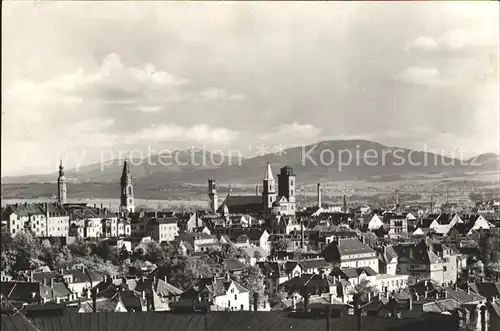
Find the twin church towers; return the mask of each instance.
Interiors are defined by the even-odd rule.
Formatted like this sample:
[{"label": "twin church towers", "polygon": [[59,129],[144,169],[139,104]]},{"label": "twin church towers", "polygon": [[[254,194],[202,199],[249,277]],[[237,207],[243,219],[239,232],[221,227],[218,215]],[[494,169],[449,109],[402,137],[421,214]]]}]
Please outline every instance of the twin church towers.
[{"label": "twin church towers", "polygon": [[283,167],[278,174],[278,187],[276,191],[276,182],[271,169],[271,164],[267,162],[263,183],[262,192],[261,196],[257,194],[252,196],[232,196],[230,191],[220,206],[218,205],[217,186],[215,179],[212,178],[208,180],[208,192],[209,208],[212,213],[220,212],[223,214],[227,212],[238,213],[243,211],[247,213],[269,215],[295,215],[296,209],[296,176],[290,166]]}]

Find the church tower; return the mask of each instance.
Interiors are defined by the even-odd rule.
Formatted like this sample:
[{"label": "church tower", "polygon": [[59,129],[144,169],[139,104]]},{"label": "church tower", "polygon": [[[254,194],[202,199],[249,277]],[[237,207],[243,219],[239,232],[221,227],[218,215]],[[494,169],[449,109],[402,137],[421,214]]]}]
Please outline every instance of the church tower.
[{"label": "church tower", "polygon": [[127,160],[124,161],[124,162],[120,185],[121,183],[120,211],[128,213],[135,211],[134,202],[133,189],[132,180],[129,167]]},{"label": "church tower", "polygon": [[273,176],[271,167],[270,162],[267,162],[266,172],[263,181],[263,186],[262,197],[264,213],[266,214],[270,214],[272,210],[273,204],[276,201],[277,197],[275,186],[275,181]]},{"label": "church tower", "polygon": [[67,203],[67,184],[66,179],[64,176],[64,168],[61,159],[59,167],[59,175],[57,185],[58,183],[58,203],[62,205]]},{"label": "church tower", "polygon": [[208,181],[208,193],[209,209],[211,213],[215,214],[217,211],[218,205],[217,186],[216,182],[214,178],[210,178]]},{"label": "church tower", "polygon": [[281,168],[278,177],[278,193],[280,197],[285,197],[289,203],[291,211],[295,214],[296,206],[296,176],[293,172],[292,167],[288,166],[284,166],[286,167]]}]

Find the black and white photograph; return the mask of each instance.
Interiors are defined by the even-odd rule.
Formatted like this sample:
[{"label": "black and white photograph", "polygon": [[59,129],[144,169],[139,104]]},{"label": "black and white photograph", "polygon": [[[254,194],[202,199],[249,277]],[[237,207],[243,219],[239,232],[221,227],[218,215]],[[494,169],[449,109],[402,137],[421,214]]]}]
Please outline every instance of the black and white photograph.
[{"label": "black and white photograph", "polygon": [[2,1],[1,115],[1,331],[290,331],[500,331],[500,2],[492,1]]}]

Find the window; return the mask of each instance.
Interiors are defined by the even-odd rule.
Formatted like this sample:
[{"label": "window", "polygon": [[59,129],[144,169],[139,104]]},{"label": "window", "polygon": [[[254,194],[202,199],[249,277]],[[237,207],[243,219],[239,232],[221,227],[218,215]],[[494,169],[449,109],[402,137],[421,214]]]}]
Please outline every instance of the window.
[{"label": "window", "polygon": [[234,295],[235,299],[236,301],[237,299],[237,294]]}]

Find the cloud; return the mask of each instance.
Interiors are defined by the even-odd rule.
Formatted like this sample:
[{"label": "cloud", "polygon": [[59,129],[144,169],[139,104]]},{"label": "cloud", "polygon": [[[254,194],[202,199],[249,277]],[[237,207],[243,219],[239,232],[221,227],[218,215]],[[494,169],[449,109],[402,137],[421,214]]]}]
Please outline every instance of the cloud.
[{"label": "cloud", "polygon": [[426,68],[414,67],[410,67],[405,69],[396,75],[395,78],[396,79],[412,85],[429,86],[433,86],[442,85],[445,83],[441,78],[439,70],[435,68]]},{"label": "cloud", "polygon": [[208,144],[215,143],[223,144],[231,142],[238,137],[239,132],[224,128],[212,128],[205,124],[196,125],[189,127],[185,127],[173,124],[168,124],[154,125],[148,128],[142,130],[125,138],[126,143],[149,142],[153,141],[158,142],[183,142],[204,143]]},{"label": "cloud", "polygon": [[472,31],[461,29],[451,29],[446,31],[437,37],[427,36],[419,36],[412,42],[405,47],[405,50],[428,51],[452,51],[463,50],[469,48],[498,48],[498,29],[494,29],[482,26],[478,31]]},{"label": "cloud", "polygon": [[269,134],[263,134],[257,138],[267,144],[276,144],[287,145],[306,144],[312,142],[316,142],[320,139],[319,134],[321,133],[321,129],[314,126],[310,124],[301,124],[294,122],[290,124],[283,124],[272,129]]}]

